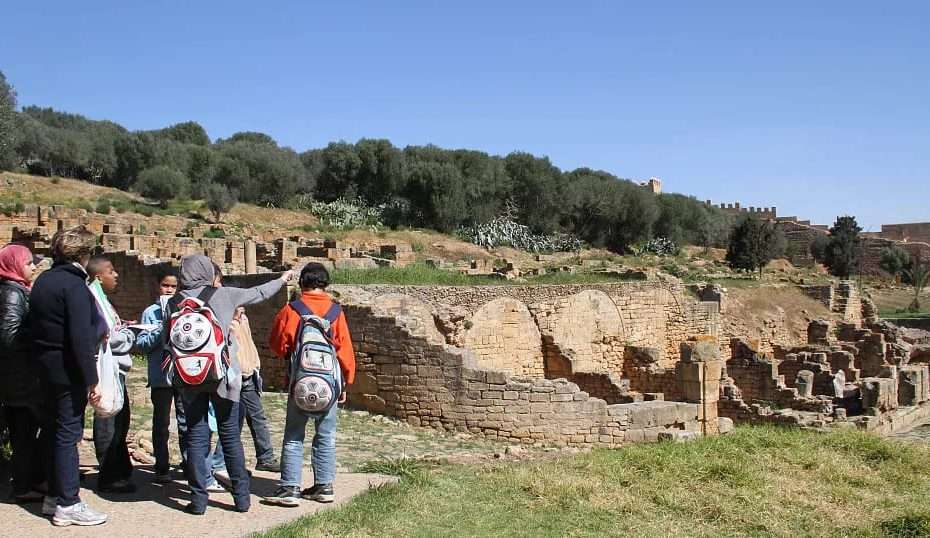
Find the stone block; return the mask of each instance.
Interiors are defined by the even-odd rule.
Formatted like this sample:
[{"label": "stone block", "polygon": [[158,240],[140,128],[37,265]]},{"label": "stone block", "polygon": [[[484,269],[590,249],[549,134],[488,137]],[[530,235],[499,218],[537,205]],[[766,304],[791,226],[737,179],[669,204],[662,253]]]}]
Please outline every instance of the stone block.
[{"label": "stone block", "polygon": [[902,406],[912,406],[920,404],[930,398],[930,384],[928,384],[928,365],[908,365],[901,368],[899,372],[898,381],[898,404]]},{"label": "stone block", "polygon": [[799,398],[809,398],[813,396],[814,380],[814,373],[808,370],[800,370],[797,374],[795,381],[795,385],[797,389]]},{"label": "stone block", "polygon": [[896,386],[896,379],[888,378],[869,377],[862,380],[859,385],[862,398],[862,406],[867,409],[872,408],[876,409],[881,412],[893,410],[897,408],[898,400]]},{"label": "stone block", "polygon": [[735,427],[732,419],[725,417],[718,417],[718,430],[721,435],[726,434],[732,432]]},{"label": "stone block", "polygon": [[683,442],[692,441],[698,439],[699,435],[695,432],[679,430],[668,430],[658,433],[658,441],[677,442]]}]

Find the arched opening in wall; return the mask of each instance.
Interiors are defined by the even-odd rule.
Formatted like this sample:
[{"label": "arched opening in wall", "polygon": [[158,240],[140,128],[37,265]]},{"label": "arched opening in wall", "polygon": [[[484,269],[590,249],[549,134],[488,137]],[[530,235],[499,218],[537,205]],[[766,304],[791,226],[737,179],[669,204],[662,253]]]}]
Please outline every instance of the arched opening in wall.
[{"label": "arched opening in wall", "polygon": [[[619,308],[606,293],[595,290],[586,290],[572,296],[558,305],[554,312],[537,314],[546,347],[547,366],[552,376],[564,371],[573,372],[605,372],[622,373],[623,353],[627,337]],[[566,369],[564,360],[570,363]]]},{"label": "arched opening in wall", "polygon": [[392,293],[378,296],[372,301],[373,309],[377,314],[395,318],[411,335],[423,337],[430,343],[445,343],[445,338],[439,331],[431,308],[425,302],[404,294]]},{"label": "arched opening in wall", "polygon": [[464,347],[472,351],[481,367],[506,372],[510,374],[540,378],[544,377],[544,365],[541,336],[538,328],[526,305],[516,299],[508,298],[500,298],[487,303],[475,312],[465,325],[466,329],[463,340]]}]

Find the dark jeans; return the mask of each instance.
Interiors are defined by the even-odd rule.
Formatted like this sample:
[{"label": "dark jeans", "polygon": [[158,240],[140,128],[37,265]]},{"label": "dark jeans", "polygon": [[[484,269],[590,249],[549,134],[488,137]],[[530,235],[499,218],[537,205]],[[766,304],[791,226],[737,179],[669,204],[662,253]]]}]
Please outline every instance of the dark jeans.
[{"label": "dark jeans", "polygon": [[182,462],[182,468],[186,468],[187,454],[188,447],[186,418],[183,403],[180,392],[176,389],[169,387],[151,388],[151,400],[153,404],[153,423],[152,438],[156,461],[155,472],[159,474],[168,473],[170,466],[170,461],[168,444],[170,436],[170,413],[172,400],[174,404]]},{"label": "dark jeans", "polygon": [[12,480],[13,494],[18,495],[27,493],[41,483],[45,482],[47,454],[46,450],[41,444],[45,436],[40,441],[39,432],[42,418],[37,410],[29,407],[16,407],[4,406],[4,413],[10,433],[10,439],[12,447]]},{"label": "dark jeans", "polygon": [[255,382],[257,375],[243,379],[240,400],[240,407],[239,428],[241,433],[244,421],[248,423],[252,437],[258,464],[274,462],[275,457],[268,425],[268,421],[263,408],[259,391]]},{"label": "dark jeans", "polygon": [[83,429],[82,425],[84,413],[87,405],[87,388],[83,386],[59,385],[49,385],[47,397],[50,416],[48,422],[49,435],[48,440],[51,456],[48,461],[49,495],[57,500],[57,505],[65,507],[80,503],[79,455],[77,445],[82,439]]},{"label": "dark jeans", "polygon": [[205,510],[208,502],[208,494],[205,488],[209,480],[210,473],[207,467],[207,458],[211,433],[208,424],[208,405],[212,402],[216,418],[219,442],[222,446],[227,468],[233,487],[233,498],[236,508],[244,511],[250,507],[250,480],[245,467],[244,452],[239,429],[239,403],[224,399],[213,393],[184,392],[183,396],[188,428],[188,456],[187,460],[188,480],[191,490],[191,503],[194,510],[201,512]]},{"label": "dark jeans", "polygon": [[105,487],[121,480],[130,480],[133,469],[127,444],[127,440],[131,419],[130,403],[125,384],[125,378],[121,376],[123,383],[124,403],[122,408],[115,416],[103,418],[95,416],[93,426],[93,437],[96,455],[99,465],[98,486]]}]

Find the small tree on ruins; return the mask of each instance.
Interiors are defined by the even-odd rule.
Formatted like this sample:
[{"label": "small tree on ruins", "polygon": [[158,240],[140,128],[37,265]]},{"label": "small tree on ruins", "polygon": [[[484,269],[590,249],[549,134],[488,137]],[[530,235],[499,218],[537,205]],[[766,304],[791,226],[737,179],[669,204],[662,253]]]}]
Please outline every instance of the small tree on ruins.
[{"label": "small tree on ruins", "polygon": [[758,271],[761,278],[764,267],[773,259],[783,254],[786,242],[783,232],[770,221],[762,221],[754,217],[747,217],[736,226],[731,233],[727,251],[726,260],[732,268],[751,272]]},{"label": "small tree on ruins", "polygon": [[860,253],[860,235],[861,229],[853,216],[838,217],[830,232],[830,238],[822,261],[832,275],[846,279],[858,268]]},{"label": "small tree on ruins", "polygon": [[207,207],[212,213],[216,223],[220,223],[222,214],[227,213],[237,202],[237,198],[236,194],[224,185],[216,183],[212,183],[206,187],[205,196],[205,200]]},{"label": "small tree on ruins", "polygon": [[910,266],[911,261],[908,252],[896,245],[892,245],[883,249],[882,250],[879,264],[882,269],[890,274],[894,277],[900,276],[904,270]]},{"label": "small tree on ruins", "polygon": [[909,311],[915,312],[919,312],[921,308],[920,300],[920,294],[930,281],[930,267],[923,264],[918,256],[915,256],[911,262],[910,266],[903,271],[904,276],[911,284],[914,288],[914,297],[908,308]]}]

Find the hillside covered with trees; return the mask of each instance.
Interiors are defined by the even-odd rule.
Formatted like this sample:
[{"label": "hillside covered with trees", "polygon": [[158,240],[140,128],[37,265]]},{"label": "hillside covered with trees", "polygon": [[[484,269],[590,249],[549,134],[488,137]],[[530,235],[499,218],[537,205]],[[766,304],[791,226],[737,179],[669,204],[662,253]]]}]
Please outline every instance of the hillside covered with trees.
[{"label": "hillside covered with trees", "polygon": [[623,252],[654,237],[668,238],[674,242],[708,246],[725,244],[729,230],[727,216],[691,197],[675,194],[654,194],[635,183],[598,170],[583,168],[563,172],[547,159],[518,151],[502,157],[466,149],[450,150],[430,145],[400,148],[383,139],[362,139],[355,143],[341,142],[299,153],[263,133],[241,132],[224,139],[211,140],[203,126],[191,121],[149,131],[131,131],[112,121],[89,119],[80,115],[35,106],[17,107],[16,93],[0,72],[0,169],[23,170],[39,175],[72,177],[107,186],[134,191],[163,203],[174,197],[204,199],[217,216],[236,201],[268,206],[308,209],[313,201],[348,200],[379,209],[384,224],[393,227],[424,227],[448,233],[491,221],[505,213],[537,234],[568,234],[597,247]]}]

